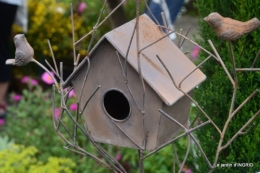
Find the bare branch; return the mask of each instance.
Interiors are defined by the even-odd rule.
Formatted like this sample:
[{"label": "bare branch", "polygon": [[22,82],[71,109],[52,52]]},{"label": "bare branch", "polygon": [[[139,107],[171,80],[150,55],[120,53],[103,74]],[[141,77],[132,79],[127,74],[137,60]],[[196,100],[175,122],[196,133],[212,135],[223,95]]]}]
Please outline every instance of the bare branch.
[{"label": "bare branch", "polygon": [[260,110],[249,120],[248,121],[246,124],[244,124],[242,128],[229,140],[226,145],[222,146],[220,149],[220,151],[228,147],[235,139],[238,135],[243,134],[244,129],[260,114]]},{"label": "bare branch", "polygon": [[221,58],[215,48],[212,42],[210,41],[212,40],[208,40],[209,43],[214,52],[218,58],[218,59],[224,70],[231,82],[233,86],[234,87],[235,87],[235,83],[233,79],[230,74]]}]

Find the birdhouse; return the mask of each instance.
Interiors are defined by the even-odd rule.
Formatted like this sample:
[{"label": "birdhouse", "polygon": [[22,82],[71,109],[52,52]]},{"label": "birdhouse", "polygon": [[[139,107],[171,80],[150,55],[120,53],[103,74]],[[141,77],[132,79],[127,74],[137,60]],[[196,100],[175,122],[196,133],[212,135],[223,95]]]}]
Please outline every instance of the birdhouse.
[{"label": "birdhouse", "polygon": [[[138,71],[138,64],[136,40],[136,31],[132,41],[130,41],[135,25],[135,19],[104,35],[91,51],[89,56],[90,62],[90,66],[85,85],[83,85],[89,65],[86,59],[81,62],[77,68],[68,78],[64,83],[63,88],[72,85],[79,100],[80,108],[81,110],[99,85],[100,88],[89,101],[83,113],[86,127],[93,139],[97,142],[127,147],[134,148],[143,147],[147,150],[153,150],[173,138],[179,132],[180,128],[177,124],[170,120],[157,110],[161,109],[169,115],[185,126],[187,122],[191,101],[181,92],[176,88],[167,72],[156,56],[157,54],[164,63],[177,84],[193,71],[196,67],[168,37],[164,38],[141,51],[140,56],[140,61],[142,73],[145,85],[145,114],[143,115],[136,105],[142,105],[143,99],[143,92],[142,85]],[[144,15],[139,17],[139,29],[140,49],[145,47],[164,36],[163,32],[160,29],[148,16]],[[206,77],[198,68],[182,82],[181,88],[185,92],[191,94],[193,89],[203,81]],[[127,71],[127,85],[123,74],[122,69]],[[146,141],[145,146],[143,146],[144,137]],[[119,65],[121,60],[123,68]],[[82,90],[82,98],[79,98]],[[128,53],[128,47],[130,43],[130,48]],[[116,50],[119,54],[119,59],[117,55]],[[126,60],[127,51],[128,55]]]}]

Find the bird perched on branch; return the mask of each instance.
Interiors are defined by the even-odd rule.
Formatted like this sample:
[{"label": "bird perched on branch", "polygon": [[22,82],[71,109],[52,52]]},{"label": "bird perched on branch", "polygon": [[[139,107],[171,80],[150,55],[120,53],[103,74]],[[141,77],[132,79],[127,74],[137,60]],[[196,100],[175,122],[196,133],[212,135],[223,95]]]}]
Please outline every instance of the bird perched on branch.
[{"label": "bird perched on branch", "polygon": [[245,22],[241,22],[230,18],[226,18],[222,16],[218,13],[217,12],[213,12],[203,19],[213,28],[213,29],[220,38],[224,40],[235,40],[241,37],[245,34],[249,33],[254,30],[258,28],[260,25],[260,21],[256,18],[254,18]]},{"label": "bird perched on branch", "polygon": [[16,47],[15,55],[15,59],[8,59],[6,62],[6,64],[13,65],[21,66],[25,65],[31,61],[34,55],[34,51],[33,49],[27,41],[27,40],[24,35],[25,34],[17,34],[14,38],[15,47]]}]

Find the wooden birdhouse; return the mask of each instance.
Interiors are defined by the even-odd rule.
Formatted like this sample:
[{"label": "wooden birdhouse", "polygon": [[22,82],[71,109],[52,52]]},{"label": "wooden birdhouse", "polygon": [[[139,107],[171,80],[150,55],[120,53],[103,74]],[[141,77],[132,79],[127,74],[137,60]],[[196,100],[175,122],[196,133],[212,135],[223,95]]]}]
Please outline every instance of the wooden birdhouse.
[{"label": "wooden birdhouse", "polygon": [[[83,60],[71,76],[64,82],[63,87],[72,85],[78,98],[82,89],[82,97],[80,101],[80,109],[82,109],[89,98],[100,84],[101,87],[89,101],[83,113],[87,129],[96,142],[104,143],[133,148],[143,147],[143,140],[146,138],[145,150],[153,150],[173,138],[180,129],[178,125],[168,119],[157,110],[161,109],[182,124],[186,125],[188,117],[191,101],[181,92],[174,86],[172,81],[167,72],[160,62],[156,57],[157,54],[166,65],[172,76],[177,84],[186,76],[193,71],[196,67],[169,38],[162,39],[156,43],[141,51],[140,58],[142,73],[145,83],[146,96],[145,113],[144,115],[140,112],[133,98],[135,98],[137,104],[142,105],[143,97],[143,93],[142,86],[138,72],[137,50],[135,33],[130,47],[127,62],[127,72],[128,84],[133,96],[131,95],[125,81],[116,51],[118,52],[123,66],[135,24],[135,19],[111,31],[102,37],[92,50],[89,57],[90,63],[86,84],[83,87],[83,82],[86,76],[89,61]],[[159,27],[154,24],[148,16],[144,15],[139,17],[139,29],[140,47],[141,49],[164,36]],[[203,81],[207,77],[198,69],[189,76],[183,81],[181,89],[187,93],[191,94],[193,89]],[[143,128],[145,132],[144,137]]]}]

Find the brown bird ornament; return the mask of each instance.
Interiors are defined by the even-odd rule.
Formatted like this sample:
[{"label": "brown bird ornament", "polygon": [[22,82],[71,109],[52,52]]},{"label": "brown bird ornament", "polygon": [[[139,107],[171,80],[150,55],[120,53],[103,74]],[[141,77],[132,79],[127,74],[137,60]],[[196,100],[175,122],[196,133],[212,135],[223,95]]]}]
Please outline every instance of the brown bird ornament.
[{"label": "brown bird ornament", "polygon": [[213,29],[216,32],[217,36],[224,40],[226,40],[233,41],[238,39],[244,35],[251,32],[256,29],[260,26],[260,22],[257,18],[253,18],[245,22],[238,21],[233,19],[221,16],[219,13],[215,12],[211,13],[206,17],[204,19]]},{"label": "brown bird ornament", "polygon": [[33,49],[27,41],[26,36],[25,38],[24,34],[17,34],[14,38],[14,43],[16,48],[15,55],[15,59],[8,59],[6,62],[7,65],[12,65],[23,66],[32,61],[34,55],[34,51]]}]

